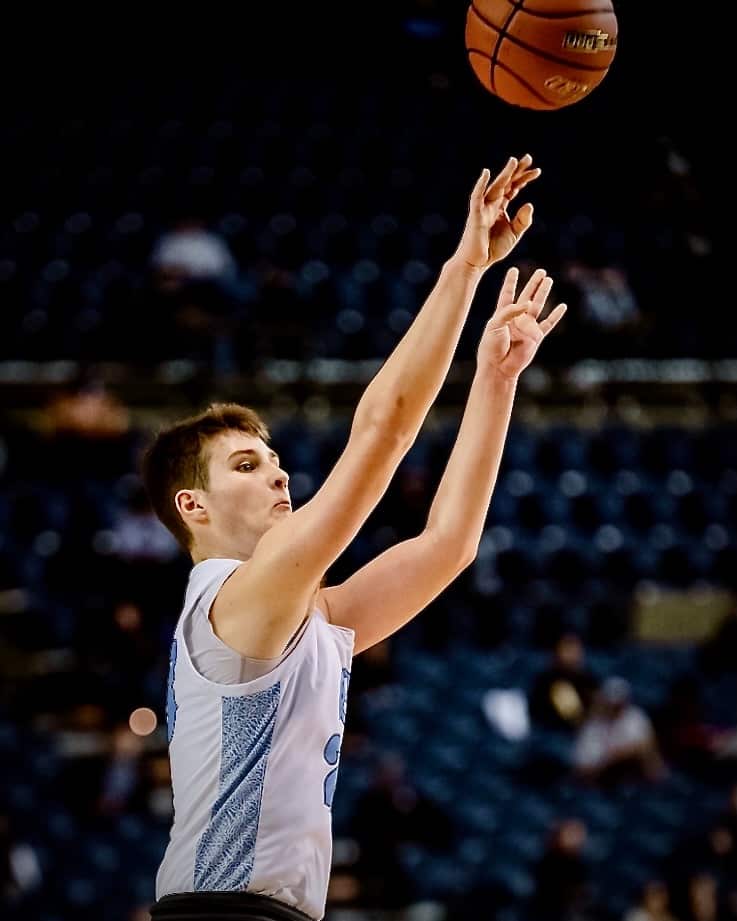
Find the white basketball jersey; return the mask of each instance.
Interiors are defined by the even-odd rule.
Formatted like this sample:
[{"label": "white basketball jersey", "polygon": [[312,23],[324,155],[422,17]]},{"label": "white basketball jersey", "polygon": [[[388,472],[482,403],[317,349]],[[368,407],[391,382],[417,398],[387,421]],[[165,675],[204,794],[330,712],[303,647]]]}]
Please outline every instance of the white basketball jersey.
[{"label": "white basketball jersey", "polygon": [[[324,916],[332,853],[331,811],[344,725],[354,637],[353,630],[332,625],[316,607],[296,639],[268,673],[240,683],[231,683],[244,674],[244,658],[221,642],[210,629],[209,610],[221,586],[241,562],[237,560],[210,559],[193,566],[172,645],[166,710],[173,792],[174,816],[168,845],[156,878],[156,899],[174,893],[201,891],[242,891],[274,897],[318,920]],[[211,643],[209,660],[193,643]],[[197,669],[192,660],[209,662],[211,667]],[[224,680],[213,680],[213,674],[224,675]]]}]

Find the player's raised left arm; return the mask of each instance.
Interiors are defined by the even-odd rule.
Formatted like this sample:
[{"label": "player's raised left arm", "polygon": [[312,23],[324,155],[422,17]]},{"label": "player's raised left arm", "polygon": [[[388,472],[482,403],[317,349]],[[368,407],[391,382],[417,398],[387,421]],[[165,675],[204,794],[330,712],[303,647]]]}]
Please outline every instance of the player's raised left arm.
[{"label": "player's raised left arm", "polygon": [[534,273],[516,300],[517,269],[508,270],[494,314],[486,327],[477,352],[477,366],[459,431],[430,510],[426,527],[420,535],[391,547],[340,584],[322,590],[318,599],[333,623],[352,628],[356,632],[355,649],[356,654],[392,634],[434,600],[476,557],[508,430],[518,376],[531,361],[545,335],[553,329],[566,309],[560,304],[542,322],[538,319],[553,285],[542,269]]}]

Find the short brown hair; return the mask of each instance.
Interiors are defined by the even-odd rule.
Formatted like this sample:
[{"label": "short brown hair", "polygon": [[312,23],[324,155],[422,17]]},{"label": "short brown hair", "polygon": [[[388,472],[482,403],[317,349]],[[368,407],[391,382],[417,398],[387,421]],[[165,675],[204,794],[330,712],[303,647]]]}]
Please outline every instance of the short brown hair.
[{"label": "short brown hair", "polygon": [[174,498],[180,489],[194,488],[205,489],[209,488],[209,453],[206,448],[212,439],[223,432],[238,431],[257,437],[268,443],[270,436],[268,428],[257,412],[250,408],[236,403],[213,403],[198,414],[182,419],[159,430],[145,451],[142,460],[142,472],[143,482],[154,512],[188,553],[192,547],[192,535],[176,508]]}]

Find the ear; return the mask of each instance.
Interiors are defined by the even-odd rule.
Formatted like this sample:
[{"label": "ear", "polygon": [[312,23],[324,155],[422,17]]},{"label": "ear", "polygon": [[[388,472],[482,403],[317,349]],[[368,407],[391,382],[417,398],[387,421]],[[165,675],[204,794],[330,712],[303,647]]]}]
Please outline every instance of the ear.
[{"label": "ear", "polygon": [[202,501],[201,490],[191,489],[181,489],[175,495],[174,500],[178,511],[184,522],[188,525],[192,523],[203,523],[208,520],[207,510]]}]

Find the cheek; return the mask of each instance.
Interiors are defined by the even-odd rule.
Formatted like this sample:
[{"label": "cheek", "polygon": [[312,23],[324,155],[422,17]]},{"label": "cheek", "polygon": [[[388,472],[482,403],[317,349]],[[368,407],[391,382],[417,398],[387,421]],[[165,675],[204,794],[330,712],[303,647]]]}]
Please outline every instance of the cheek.
[{"label": "cheek", "polygon": [[238,480],[234,481],[220,497],[220,507],[225,515],[230,518],[242,518],[250,513],[256,505],[259,491],[254,481],[249,481],[248,477],[244,476]]}]

